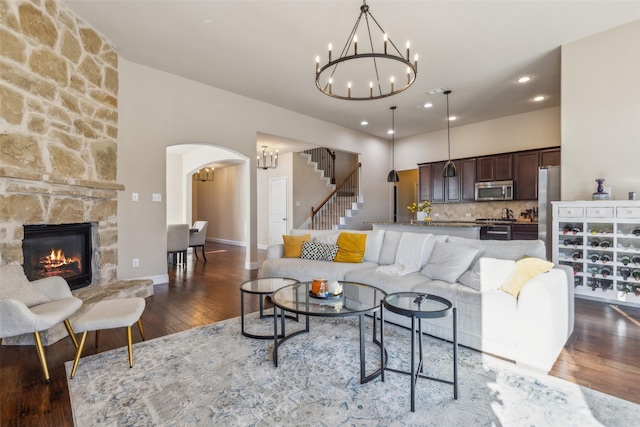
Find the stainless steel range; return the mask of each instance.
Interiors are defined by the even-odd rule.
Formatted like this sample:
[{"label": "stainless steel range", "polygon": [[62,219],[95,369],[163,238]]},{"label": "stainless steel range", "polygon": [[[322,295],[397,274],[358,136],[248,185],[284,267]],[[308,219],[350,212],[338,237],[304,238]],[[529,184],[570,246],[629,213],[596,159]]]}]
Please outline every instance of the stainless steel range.
[{"label": "stainless steel range", "polygon": [[515,222],[515,219],[489,218],[480,218],[475,220],[477,224],[482,224],[480,231],[480,240],[511,240],[511,224]]}]

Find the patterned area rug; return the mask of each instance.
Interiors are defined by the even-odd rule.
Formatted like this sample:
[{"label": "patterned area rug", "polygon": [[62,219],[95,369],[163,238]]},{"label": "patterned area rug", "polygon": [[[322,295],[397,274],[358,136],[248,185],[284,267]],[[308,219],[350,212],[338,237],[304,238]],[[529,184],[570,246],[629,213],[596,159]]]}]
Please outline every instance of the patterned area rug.
[{"label": "patterned area rug", "polygon": [[[453,386],[423,379],[417,380],[416,413],[410,411],[410,376],[386,371],[384,383],[378,378],[366,384],[359,384],[358,322],[356,318],[324,319],[311,317],[311,332],[293,338],[279,347],[279,367],[274,367],[272,361],[273,341],[249,339],[241,335],[239,317],[195,329],[159,338],[134,345],[134,367],[129,370],[126,347],[82,358],[76,376],[68,380],[75,425],[180,426],[200,425],[213,426],[494,426],[613,426],[636,425],[640,419],[640,406],[555,378],[530,372],[507,362],[461,347],[459,353],[460,400],[453,400]],[[450,380],[452,376],[452,344],[437,339],[425,338],[425,374]],[[385,343],[389,356],[389,366],[407,371],[409,364],[410,335],[407,330],[389,324],[385,329]],[[372,321],[367,319],[367,370],[376,370],[379,356],[378,348],[370,342]],[[253,333],[270,333],[273,321],[257,319],[254,314],[247,317],[247,324]],[[304,325],[288,320],[287,333]],[[69,374],[73,362],[66,362],[66,369]]]}]

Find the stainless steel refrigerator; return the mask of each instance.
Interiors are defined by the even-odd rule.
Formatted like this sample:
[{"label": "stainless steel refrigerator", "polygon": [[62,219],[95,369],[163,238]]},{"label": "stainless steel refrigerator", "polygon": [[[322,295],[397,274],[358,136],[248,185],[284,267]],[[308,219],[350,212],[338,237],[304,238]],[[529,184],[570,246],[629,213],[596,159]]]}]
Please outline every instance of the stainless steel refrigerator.
[{"label": "stainless steel refrigerator", "polygon": [[560,166],[545,166],[539,168],[538,185],[538,207],[539,211],[538,216],[538,238],[545,242],[548,261],[552,259],[552,246],[551,237],[553,236],[552,227],[552,209],[551,202],[560,200]]}]

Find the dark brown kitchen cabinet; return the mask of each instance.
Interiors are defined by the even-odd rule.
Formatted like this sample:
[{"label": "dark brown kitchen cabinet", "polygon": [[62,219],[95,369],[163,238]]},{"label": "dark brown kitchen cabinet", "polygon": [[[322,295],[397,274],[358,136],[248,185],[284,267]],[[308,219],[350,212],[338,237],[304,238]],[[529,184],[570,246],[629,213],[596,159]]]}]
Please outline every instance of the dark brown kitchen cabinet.
[{"label": "dark brown kitchen cabinet", "polygon": [[436,162],[432,164],[432,202],[445,202],[445,179],[443,176],[443,169],[446,162]]},{"label": "dark brown kitchen cabinet", "polygon": [[432,180],[432,174],[433,164],[420,164],[419,167],[419,201],[432,200],[432,189],[433,185]]},{"label": "dark brown kitchen cabinet", "polygon": [[513,153],[515,176],[515,200],[533,200],[537,199],[538,191],[538,181],[539,151],[534,151]]},{"label": "dark brown kitchen cabinet", "polygon": [[539,166],[560,166],[561,162],[561,153],[560,148],[553,148],[551,149],[546,149],[540,150],[540,161]]},{"label": "dark brown kitchen cabinet", "polygon": [[538,240],[538,224],[512,224],[511,227],[511,240]]},{"label": "dark brown kitchen cabinet", "polygon": [[476,174],[477,162],[475,158],[467,159],[461,160],[458,169],[460,172],[460,201],[475,201],[475,190]]},{"label": "dark brown kitchen cabinet", "polygon": [[502,154],[498,155],[488,156],[477,158],[477,181],[481,182],[488,181],[492,181],[509,180],[513,179],[512,160],[512,154]]}]

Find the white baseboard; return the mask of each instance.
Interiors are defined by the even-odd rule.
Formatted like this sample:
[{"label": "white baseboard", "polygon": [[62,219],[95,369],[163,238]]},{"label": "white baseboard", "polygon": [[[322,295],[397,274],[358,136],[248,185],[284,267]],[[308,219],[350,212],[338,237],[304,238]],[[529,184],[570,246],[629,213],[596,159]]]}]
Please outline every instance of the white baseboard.
[{"label": "white baseboard", "polygon": [[241,241],[230,240],[217,238],[213,238],[207,237],[206,240],[208,241],[215,242],[232,245],[237,246],[246,247],[246,243]]},{"label": "white baseboard", "polygon": [[166,284],[169,282],[169,278],[168,274],[164,274],[160,275],[148,276],[143,277],[139,277],[131,279],[127,279],[130,280],[151,280],[153,281],[153,285]]}]

